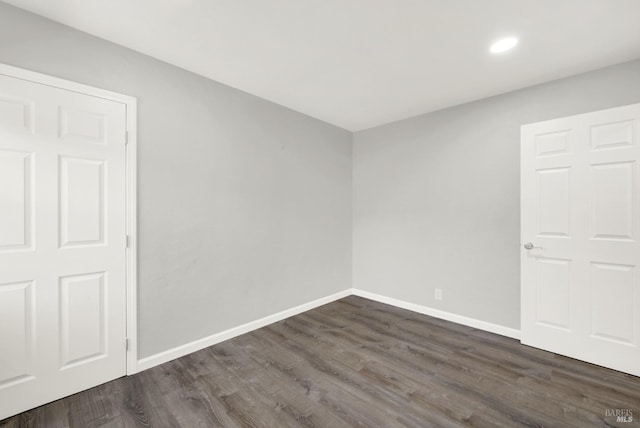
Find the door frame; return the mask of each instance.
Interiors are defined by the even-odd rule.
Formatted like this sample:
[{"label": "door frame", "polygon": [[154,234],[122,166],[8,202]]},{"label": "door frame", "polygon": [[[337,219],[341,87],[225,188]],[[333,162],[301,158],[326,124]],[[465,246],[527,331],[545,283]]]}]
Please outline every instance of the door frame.
[{"label": "door frame", "polygon": [[0,63],[0,75],[6,76],[52,87],[75,92],[124,104],[126,108],[126,134],[125,157],[126,178],[125,199],[127,244],[125,260],[126,304],[126,374],[131,375],[137,373],[137,211],[137,98],[55,77]]}]

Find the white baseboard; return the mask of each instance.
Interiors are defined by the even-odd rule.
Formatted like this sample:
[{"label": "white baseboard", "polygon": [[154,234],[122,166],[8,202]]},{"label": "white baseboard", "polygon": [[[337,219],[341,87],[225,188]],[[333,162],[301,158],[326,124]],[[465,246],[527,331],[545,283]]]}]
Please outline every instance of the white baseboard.
[{"label": "white baseboard", "polygon": [[290,317],[351,295],[353,290],[348,289],[283,311],[282,311],[218,333],[191,342],[145,358],[138,360],[136,369],[137,373],[142,371],[189,354],[205,348],[255,330]]},{"label": "white baseboard", "polygon": [[142,371],[238,336],[290,317],[351,295],[355,295],[404,309],[490,332],[516,339],[520,339],[520,331],[515,329],[463,316],[416,304],[357,289],[348,289],[262,318],[191,342],[142,359],[137,362],[136,372]]},{"label": "white baseboard", "polygon": [[520,339],[520,330],[507,327],[463,316],[425,306],[420,305],[388,297],[358,289],[352,289],[352,294],[358,296],[422,314],[464,325],[497,334],[516,339]]}]

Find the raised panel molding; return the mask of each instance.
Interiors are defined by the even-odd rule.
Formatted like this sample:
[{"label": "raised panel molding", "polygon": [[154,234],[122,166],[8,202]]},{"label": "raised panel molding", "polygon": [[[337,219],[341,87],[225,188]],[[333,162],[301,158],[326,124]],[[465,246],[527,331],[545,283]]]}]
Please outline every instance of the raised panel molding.
[{"label": "raised panel molding", "polygon": [[0,252],[7,252],[23,250],[28,250],[32,248],[33,222],[33,189],[33,178],[32,153],[0,149],[0,200],[2,204],[0,208]]},{"label": "raised panel molding", "polygon": [[634,240],[634,232],[632,228],[633,220],[633,170],[636,163],[631,162],[621,162],[590,165],[593,191],[592,198],[591,229],[592,239],[621,240]]},{"label": "raised panel molding", "polygon": [[545,157],[569,154],[570,150],[569,142],[570,130],[564,130],[562,131],[537,135],[535,137],[535,141],[536,157]]},{"label": "raised panel molding", "polygon": [[538,204],[537,221],[538,219],[537,232],[537,236],[570,237],[569,222],[569,205],[570,167],[558,167],[560,168],[537,169],[537,184]]},{"label": "raised panel molding", "polygon": [[571,330],[570,319],[571,310],[570,277],[570,260],[537,257],[536,262],[537,287],[536,292],[536,321],[537,323],[569,331]]},{"label": "raised panel molding", "polygon": [[0,129],[15,132],[27,132],[32,134],[35,132],[34,121],[34,101],[3,94],[0,94]]},{"label": "raised panel molding", "polygon": [[104,245],[106,233],[106,195],[105,191],[106,169],[106,161],[100,160],[61,157],[59,161],[60,187],[60,248],[93,245]]},{"label": "raised panel molding", "polygon": [[101,114],[74,109],[67,107],[59,106],[59,137],[62,139],[71,139],[83,142],[97,144],[106,144],[106,122],[107,118]]},{"label": "raised panel molding", "polygon": [[597,150],[623,148],[631,146],[634,144],[633,137],[633,130],[634,120],[629,120],[625,121],[596,125],[591,127],[591,150]]},{"label": "raised panel molding", "polygon": [[34,379],[33,368],[35,345],[35,322],[33,280],[13,283],[0,284],[0,336],[2,340],[2,350],[0,354],[0,390]]},{"label": "raised panel molding", "polygon": [[597,262],[591,262],[591,288],[592,320],[591,325],[592,336],[597,338],[630,345],[634,345],[635,329],[635,314],[637,310],[634,299],[634,266]]},{"label": "raised panel molding", "polygon": [[106,306],[107,284],[105,272],[100,272],[62,277],[59,282],[59,297],[61,369],[65,369],[98,359],[106,356],[107,351],[106,336]]}]

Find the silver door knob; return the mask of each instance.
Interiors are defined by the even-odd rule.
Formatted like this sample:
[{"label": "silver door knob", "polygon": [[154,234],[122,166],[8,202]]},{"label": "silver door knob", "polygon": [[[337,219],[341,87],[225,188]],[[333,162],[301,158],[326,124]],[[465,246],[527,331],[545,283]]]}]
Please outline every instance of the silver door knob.
[{"label": "silver door knob", "polygon": [[524,244],[524,248],[528,250],[530,250],[534,248],[534,244],[530,242],[528,242]]}]

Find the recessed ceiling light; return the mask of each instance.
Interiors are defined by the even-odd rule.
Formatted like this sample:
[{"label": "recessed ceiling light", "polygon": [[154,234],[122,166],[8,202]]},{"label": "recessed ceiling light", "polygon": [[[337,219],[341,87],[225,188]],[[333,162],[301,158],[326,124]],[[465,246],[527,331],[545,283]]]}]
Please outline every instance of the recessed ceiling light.
[{"label": "recessed ceiling light", "polygon": [[515,37],[506,37],[495,42],[491,45],[490,50],[493,54],[501,53],[505,52],[515,47],[518,43],[518,39]]}]

